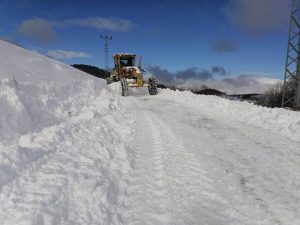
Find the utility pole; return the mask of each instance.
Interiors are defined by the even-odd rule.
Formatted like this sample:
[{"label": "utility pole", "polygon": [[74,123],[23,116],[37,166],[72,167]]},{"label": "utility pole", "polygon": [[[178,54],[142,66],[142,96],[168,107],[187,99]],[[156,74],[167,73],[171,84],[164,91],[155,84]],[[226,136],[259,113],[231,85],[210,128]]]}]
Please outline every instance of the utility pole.
[{"label": "utility pole", "polygon": [[107,36],[101,35],[101,38],[104,39],[104,46],[105,62],[105,79],[109,78],[108,77],[108,67],[109,57],[108,59],[109,48],[108,41],[112,40],[112,37],[111,36]]},{"label": "utility pole", "polygon": [[289,37],[288,42],[287,54],[285,72],[285,77],[283,91],[282,103],[282,107],[287,107],[295,109],[300,109],[300,0],[293,0],[292,5],[292,9],[290,21]]}]

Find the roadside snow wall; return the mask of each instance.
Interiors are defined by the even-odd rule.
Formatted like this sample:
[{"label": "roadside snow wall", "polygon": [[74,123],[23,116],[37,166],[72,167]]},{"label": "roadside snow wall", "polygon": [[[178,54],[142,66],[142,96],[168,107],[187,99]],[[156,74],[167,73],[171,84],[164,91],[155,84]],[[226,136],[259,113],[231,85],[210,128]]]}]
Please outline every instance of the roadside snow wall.
[{"label": "roadside snow wall", "polygon": [[5,42],[0,41],[0,131],[0,143],[4,143],[7,145],[12,144],[17,142],[21,135],[31,132],[37,132],[49,126],[61,123],[71,116],[77,115],[92,103],[95,98],[97,98],[105,85],[105,80],[94,78],[72,67],[30,51],[21,48]]}]

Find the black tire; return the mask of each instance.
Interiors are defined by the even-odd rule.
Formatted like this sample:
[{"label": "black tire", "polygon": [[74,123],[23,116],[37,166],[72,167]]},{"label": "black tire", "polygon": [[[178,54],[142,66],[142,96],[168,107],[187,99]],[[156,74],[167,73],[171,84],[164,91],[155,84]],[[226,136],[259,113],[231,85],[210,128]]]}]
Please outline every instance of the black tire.
[{"label": "black tire", "polygon": [[105,80],[107,80],[107,84],[109,84],[113,83],[113,81],[111,77],[109,77]]},{"label": "black tire", "polygon": [[117,82],[121,79],[117,76],[113,76],[112,80],[113,82]]},{"label": "black tire", "polygon": [[158,94],[157,83],[156,79],[152,77],[150,79],[149,77],[148,84],[148,90],[150,95],[156,95]]},{"label": "black tire", "polygon": [[122,77],[121,80],[121,86],[122,92],[122,96],[128,96],[128,84],[125,78]]}]

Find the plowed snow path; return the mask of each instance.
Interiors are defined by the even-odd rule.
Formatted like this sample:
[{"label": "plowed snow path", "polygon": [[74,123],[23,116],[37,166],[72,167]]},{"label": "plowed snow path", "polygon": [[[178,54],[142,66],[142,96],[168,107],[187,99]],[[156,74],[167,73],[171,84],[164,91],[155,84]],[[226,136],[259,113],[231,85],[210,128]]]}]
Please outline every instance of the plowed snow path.
[{"label": "plowed snow path", "polygon": [[160,96],[135,96],[124,99],[124,104],[129,106],[127,113],[136,120],[137,133],[133,143],[134,156],[133,171],[128,183],[127,201],[123,211],[124,219],[124,224],[212,224],[216,225],[223,224],[297,224],[300,220],[300,196],[299,192],[300,182],[300,156],[297,152],[298,143],[280,137],[256,127],[245,126],[240,123],[235,123],[230,126],[220,121],[212,120],[191,105],[184,105]]}]

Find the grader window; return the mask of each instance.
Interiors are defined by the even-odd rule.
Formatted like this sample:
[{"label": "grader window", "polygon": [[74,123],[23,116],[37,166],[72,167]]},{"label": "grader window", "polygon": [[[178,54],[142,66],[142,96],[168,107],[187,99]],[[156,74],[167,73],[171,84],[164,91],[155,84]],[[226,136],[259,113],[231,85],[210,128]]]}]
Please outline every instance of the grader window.
[{"label": "grader window", "polygon": [[121,66],[134,66],[134,62],[132,58],[128,58],[130,59],[120,59],[120,62]]}]

